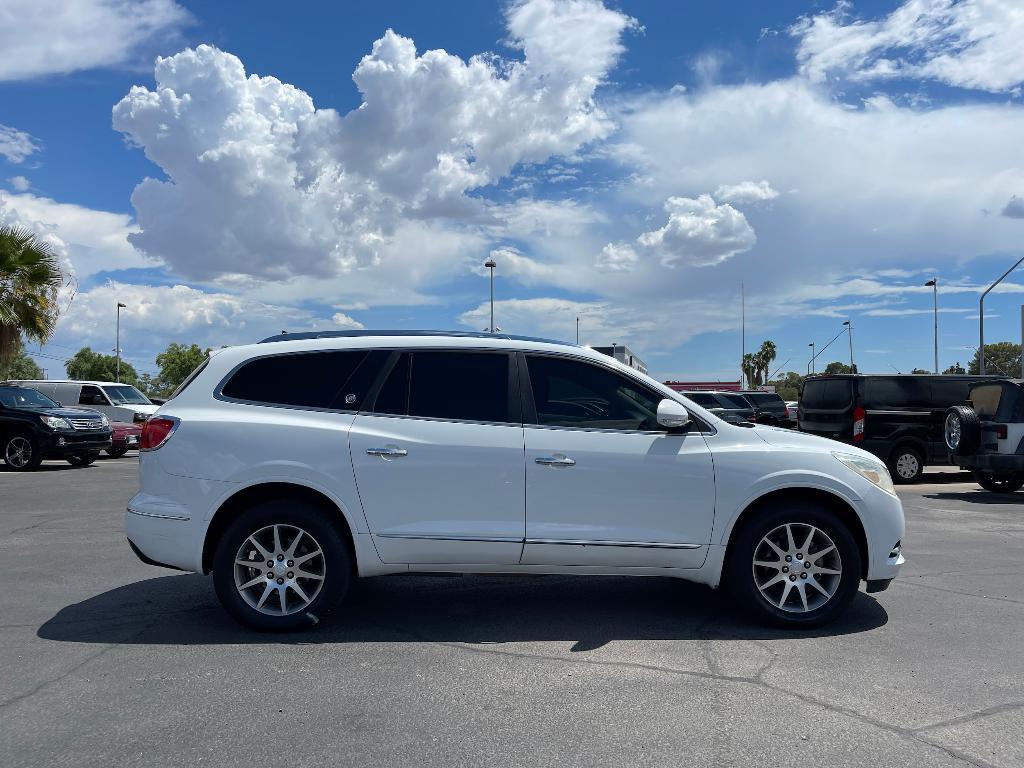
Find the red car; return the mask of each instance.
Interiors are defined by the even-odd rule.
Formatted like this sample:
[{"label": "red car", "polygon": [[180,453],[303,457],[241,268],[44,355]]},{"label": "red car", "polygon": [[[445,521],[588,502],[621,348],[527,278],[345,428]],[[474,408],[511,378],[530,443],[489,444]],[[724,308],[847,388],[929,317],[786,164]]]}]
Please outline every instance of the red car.
[{"label": "red car", "polygon": [[141,425],[121,422],[111,422],[110,425],[113,431],[111,447],[106,451],[109,456],[113,458],[119,458],[127,453],[128,450],[138,450],[141,431]]}]

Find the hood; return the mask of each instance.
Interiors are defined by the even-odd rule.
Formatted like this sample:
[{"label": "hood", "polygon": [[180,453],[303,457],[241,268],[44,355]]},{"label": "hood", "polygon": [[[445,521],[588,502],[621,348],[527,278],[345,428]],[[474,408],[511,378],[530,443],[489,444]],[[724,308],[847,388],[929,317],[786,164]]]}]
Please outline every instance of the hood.
[{"label": "hood", "polygon": [[878,458],[857,446],[823,437],[786,428],[758,425],[752,429],[758,436],[768,444],[776,447],[791,448],[806,450],[833,451],[865,457],[877,462]]},{"label": "hood", "polygon": [[80,419],[89,418],[99,420],[102,418],[102,414],[97,411],[91,409],[66,407],[59,407],[57,408],[47,408],[36,411],[41,414],[69,419]]}]

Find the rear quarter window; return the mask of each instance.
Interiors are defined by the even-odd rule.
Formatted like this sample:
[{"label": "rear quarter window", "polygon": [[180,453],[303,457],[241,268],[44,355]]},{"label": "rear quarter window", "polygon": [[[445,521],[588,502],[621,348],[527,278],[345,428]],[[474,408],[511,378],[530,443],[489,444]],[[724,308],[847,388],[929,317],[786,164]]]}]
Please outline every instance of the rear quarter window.
[{"label": "rear quarter window", "polygon": [[358,410],[373,378],[364,374],[373,355],[365,350],[293,353],[251,359],[235,371],[221,389],[221,394],[226,398],[255,403],[298,407],[321,408],[335,407],[341,410]]},{"label": "rear quarter window", "polygon": [[977,386],[970,390],[970,398],[974,408],[981,418],[991,419],[994,418],[999,408],[1001,397],[1003,390],[1003,386],[999,384]]},{"label": "rear quarter window", "polygon": [[946,381],[932,381],[930,385],[932,405],[935,408],[945,408],[955,405],[963,404],[967,399],[971,381]]}]

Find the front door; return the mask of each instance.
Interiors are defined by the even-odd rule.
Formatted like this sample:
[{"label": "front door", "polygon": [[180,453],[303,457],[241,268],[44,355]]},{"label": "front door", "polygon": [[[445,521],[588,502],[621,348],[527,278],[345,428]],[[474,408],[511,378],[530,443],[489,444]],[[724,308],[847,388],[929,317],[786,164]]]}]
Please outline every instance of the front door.
[{"label": "front door", "polygon": [[525,495],[523,431],[512,355],[502,352],[419,350],[399,355],[369,412],[358,415],[351,429],[350,448],[359,494],[378,554],[385,563],[516,564],[520,561],[525,525]]},{"label": "front door", "polygon": [[663,396],[627,375],[590,362],[558,356],[526,355],[529,382],[525,433],[527,493],[526,541],[522,563],[536,565],[698,568],[704,563],[713,525],[715,490],[712,456],[696,422],[686,432],[672,433],[656,424],[657,405]]}]

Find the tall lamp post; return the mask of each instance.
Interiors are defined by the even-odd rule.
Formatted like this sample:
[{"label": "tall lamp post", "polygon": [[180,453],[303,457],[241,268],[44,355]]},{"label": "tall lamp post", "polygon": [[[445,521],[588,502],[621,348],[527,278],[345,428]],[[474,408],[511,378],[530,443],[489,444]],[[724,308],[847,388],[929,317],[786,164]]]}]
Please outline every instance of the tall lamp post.
[{"label": "tall lamp post", "polygon": [[120,312],[122,308],[126,308],[126,304],[118,302],[117,307],[116,334],[115,348],[116,356],[116,372],[115,381],[119,383],[120,381],[120,372],[121,352],[119,336],[120,322]]},{"label": "tall lamp post", "polygon": [[854,366],[854,362],[852,338],[852,322],[849,320],[843,322],[843,326],[847,328],[849,339],[850,365],[851,373],[855,373]]},{"label": "tall lamp post", "polygon": [[810,374],[814,374],[815,351],[815,344],[816,343],[812,342],[807,345],[811,348],[811,358],[809,362],[808,366],[810,370]]},{"label": "tall lamp post", "polygon": [[497,265],[494,259],[490,257],[484,265],[490,272],[490,318],[489,333],[495,333],[494,308],[494,270]]},{"label": "tall lamp post", "polygon": [[1008,275],[1024,261],[1024,257],[1022,257],[988,288],[982,294],[979,301],[979,372],[982,376],[986,373],[984,343],[984,300],[988,293],[992,290]]},{"label": "tall lamp post", "polygon": [[933,278],[924,284],[925,287],[933,287],[934,331],[934,373],[939,374],[938,351],[938,327],[937,304],[937,278]]}]

